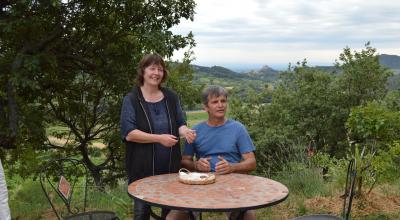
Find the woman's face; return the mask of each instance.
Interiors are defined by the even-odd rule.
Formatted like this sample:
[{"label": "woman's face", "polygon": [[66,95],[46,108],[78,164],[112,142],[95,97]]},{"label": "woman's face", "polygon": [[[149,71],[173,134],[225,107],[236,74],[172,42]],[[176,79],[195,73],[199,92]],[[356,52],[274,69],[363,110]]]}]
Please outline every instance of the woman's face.
[{"label": "woman's face", "polygon": [[153,86],[159,86],[161,83],[164,76],[164,70],[162,66],[161,65],[154,64],[147,66],[144,70],[144,74],[143,76],[144,80],[144,84],[150,85]]}]

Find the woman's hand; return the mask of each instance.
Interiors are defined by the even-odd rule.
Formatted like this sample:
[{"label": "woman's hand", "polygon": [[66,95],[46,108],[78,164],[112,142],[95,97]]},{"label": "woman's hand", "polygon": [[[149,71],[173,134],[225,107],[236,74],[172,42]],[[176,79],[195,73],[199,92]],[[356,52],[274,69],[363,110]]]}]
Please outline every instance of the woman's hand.
[{"label": "woman's hand", "polygon": [[196,138],[196,131],[188,128],[186,125],[181,125],[183,126],[179,127],[179,131],[180,137],[184,137],[189,144],[193,143]]},{"label": "woman's hand", "polygon": [[177,137],[173,135],[167,134],[161,134],[161,136],[160,134],[158,138],[159,140],[157,141],[161,144],[166,147],[171,147],[175,145],[178,141]]},{"label": "woman's hand", "polygon": [[185,132],[185,137],[186,141],[190,144],[193,143],[196,138],[196,131],[188,128]]}]

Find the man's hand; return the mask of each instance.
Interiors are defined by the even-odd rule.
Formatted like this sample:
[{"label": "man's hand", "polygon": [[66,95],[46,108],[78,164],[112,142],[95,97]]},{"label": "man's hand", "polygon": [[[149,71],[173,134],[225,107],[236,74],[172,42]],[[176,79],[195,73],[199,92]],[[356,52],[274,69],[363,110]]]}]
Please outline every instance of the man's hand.
[{"label": "man's hand", "polygon": [[224,158],[220,156],[218,156],[219,161],[220,160],[216,165],[215,170],[217,174],[228,174],[234,172],[233,166],[227,161]]},{"label": "man's hand", "polygon": [[206,157],[208,158],[201,158],[197,161],[194,162],[194,166],[195,170],[197,170],[203,172],[210,172],[211,170],[211,168],[209,160],[211,160],[211,157]]},{"label": "man's hand", "polygon": [[157,141],[161,144],[166,147],[171,147],[175,145],[178,141],[177,137],[173,135],[167,134],[161,134],[161,136],[160,134],[158,138],[159,140]]}]

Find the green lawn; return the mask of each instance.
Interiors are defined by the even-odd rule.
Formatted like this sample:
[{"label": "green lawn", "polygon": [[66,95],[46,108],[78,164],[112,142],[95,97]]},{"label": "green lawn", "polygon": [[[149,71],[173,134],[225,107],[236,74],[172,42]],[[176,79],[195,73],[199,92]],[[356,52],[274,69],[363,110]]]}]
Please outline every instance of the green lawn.
[{"label": "green lawn", "polygon": [[191,111],[186,113],[187,115],[187,122],[189,127],[191,127],[200,122],[207,120],[208,115],[206,114],[208,113],[202,110],[198,110],[200,111]]}]

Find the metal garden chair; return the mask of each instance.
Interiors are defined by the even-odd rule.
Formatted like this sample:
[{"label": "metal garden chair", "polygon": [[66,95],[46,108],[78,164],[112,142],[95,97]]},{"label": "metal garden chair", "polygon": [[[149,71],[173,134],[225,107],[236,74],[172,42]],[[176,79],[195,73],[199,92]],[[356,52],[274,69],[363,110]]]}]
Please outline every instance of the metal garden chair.
[{"label": "metal garden chair", "polygon": [[40,181],[42,189],[55,214],[58,219],[79,220],[114,220],[118,219],[117,215],[113,212],[100,210],[91,211],[87,211],[88,190],[89,186],[88,181],[88,172],[86,166],[78,160],[69,158],[64,158],[50,161],[44,165],[40,174]]},{"label": "metal garden chair", "polygon": [[352,204],[352,202],[355,192],[354,193],[356,174],[357,174],[356,169],[356,161],[355,159],[351,159],[348,166],[346,180],[344,195],[344,199],[342,217],[326,214],[314,214],[303,216],[298,217],[293,219],[294,220],[348,220],[350,216]]}]

